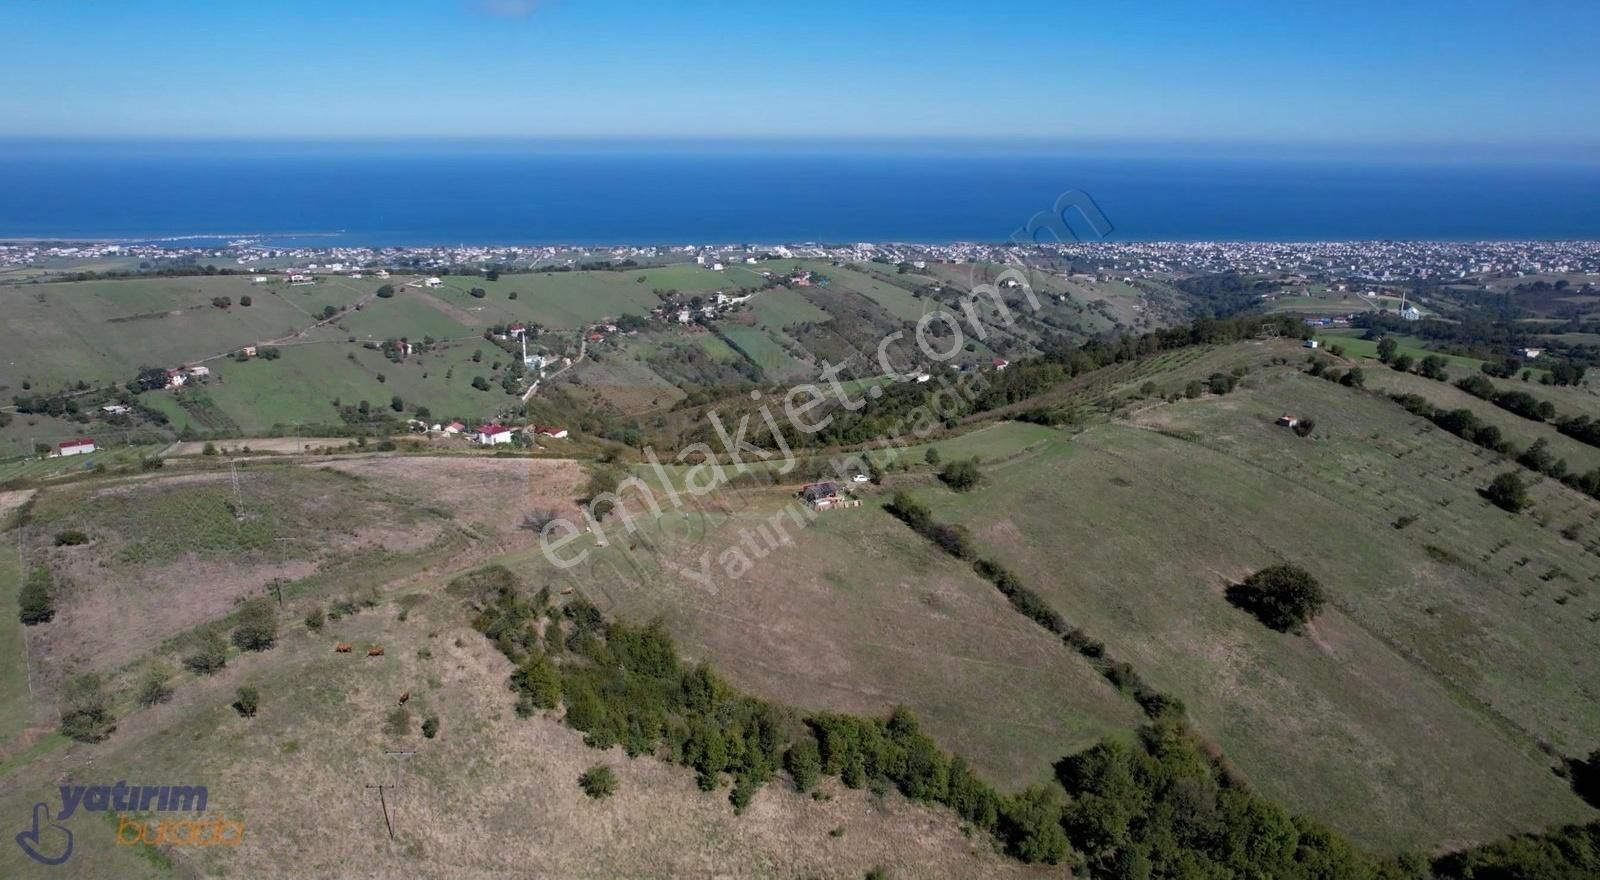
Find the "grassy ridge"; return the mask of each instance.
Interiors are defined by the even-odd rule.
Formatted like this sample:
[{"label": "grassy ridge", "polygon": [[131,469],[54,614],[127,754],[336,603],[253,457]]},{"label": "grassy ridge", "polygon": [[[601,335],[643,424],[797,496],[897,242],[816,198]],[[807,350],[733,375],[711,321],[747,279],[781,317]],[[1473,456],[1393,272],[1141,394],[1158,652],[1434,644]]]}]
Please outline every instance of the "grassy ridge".
[{"label": "grassy ridge", "polygon": [[[968,496],[929,496],[938,517],[966,524],[983,550],[998,557],[1071,619],[1097,635],[1161,689],[1184,699],[1205,733],[1218,740],[1247,776],[1275,798],[1380,847],[1464,842],[1583,817],[1586,810],[1548,770],[1550,759],[1535,747],[1542,737],[1574,753],[1592,734],[1582,732],[1600,709],[1581,689],[1583,674],[1565,665],[1594,638],[1583,609],[1553,602],[1563,593],[1546,582],[1543,603],[1500,588],[1499,608],[1483,608],[1483,589],[1423,551],[1428,540],[1455,547],[1455,532],[1494,527],[1458,521],[1457,512],[1477,503],[1470,486],[1444,487],[1457,497],[1441,516],[1432,490],[1411,535],[1394,528],[1389,520],[1414,508],[1395,502],[1395,476],[1371,473],[1351,454],[1372,446],[1369,430],[1349,425],[1358,415],[1382,420],[1384,400],[1335,416],[1349,401],[1318,396],[1317,419],[1350,439],[1336,448],[1315,447],[1270,424],[1282,399],[1253,400],[1228,398],[1177,405],[1162,428],[1226,447],[1224,452],[1129,427],[1105,426],[996,469],[990,486]],[[1225,604],[1221,590],[1257,567],[1287,559],[1307,565],[1334,588],[1339,611],[1320,622],[1312,640],[1272,634]],[[1283,389],[1309,413],[1308,396],[1351,392],[1286,378]],[[1546,651],[1552,623],[1569,650]],[[1472,452],[1446,447],[1440,457],[1458,460]]]}]

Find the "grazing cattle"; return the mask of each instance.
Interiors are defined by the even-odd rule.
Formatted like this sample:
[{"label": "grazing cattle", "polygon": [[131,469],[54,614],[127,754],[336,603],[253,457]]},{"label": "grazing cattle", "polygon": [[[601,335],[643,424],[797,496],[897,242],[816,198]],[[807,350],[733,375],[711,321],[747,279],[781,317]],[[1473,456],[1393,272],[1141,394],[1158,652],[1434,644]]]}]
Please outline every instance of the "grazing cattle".
[{"label": "grazing cattle", "polygon": [[338,653],[350,653],[352,650],[352,645],[348,643],[337,643],[334,650]]},{"label": "grazing cattle", "polygon": [[371,646],[367,652],[367,657],[384,656],[384,648],[380,646]]},{"label": "grazing cattle", "polygon": [[402,705],[409,701],[410,695],[408,690],[401,695],[398,702]]}]

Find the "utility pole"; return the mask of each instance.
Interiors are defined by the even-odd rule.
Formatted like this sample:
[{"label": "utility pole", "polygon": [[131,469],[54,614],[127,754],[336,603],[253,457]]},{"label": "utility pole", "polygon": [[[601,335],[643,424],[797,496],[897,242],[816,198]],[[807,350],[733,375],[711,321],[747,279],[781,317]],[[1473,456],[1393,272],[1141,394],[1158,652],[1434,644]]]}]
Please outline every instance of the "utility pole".
[{"label": "utility pole", "polygon": [[394,831],[387,808],[384,793],[386,788],[394,789],[394,786],[379,783],[375,785],[371,784],[366,785],[365,788],[369,790],[376,789],[380,796],[380,803],[383,813],[389,838],[394,841]]},{"label": "utility pole", "polygon": [[[284,603],[282,593],[282,584],[283,578],[274,576],[272,583],[267,589],[275,594],[280,610],[284,607]],[[274,538],[274,542],[282,544],[293,541],[293,538],[285,537]]]},{"label": "utility pole", "polygon": [[[396,781],[392,783],[369,784],[364,787],[368,790],[377,789],[380,797],[380,805],[383,810],[386,827],[389,837],[392,842],[395,838],[393,822],[387,807],[386,791],[393,792],[399,788],[399,772],[397,763],[395,774]],[[386,751],[384,755],[396,759],[412,757],[417,753],[413,751]]]}]

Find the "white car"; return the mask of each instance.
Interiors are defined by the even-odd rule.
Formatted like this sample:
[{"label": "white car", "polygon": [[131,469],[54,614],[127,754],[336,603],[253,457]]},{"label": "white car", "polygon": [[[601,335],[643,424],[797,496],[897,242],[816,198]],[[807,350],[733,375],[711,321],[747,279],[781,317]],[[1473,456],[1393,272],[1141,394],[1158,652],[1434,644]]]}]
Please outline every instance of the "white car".
[{"label": "white car", "polygon": [[869,482],[870,478],[867,474],[858,473],[852,476],[852,482],[857,483],[864,483]]}]

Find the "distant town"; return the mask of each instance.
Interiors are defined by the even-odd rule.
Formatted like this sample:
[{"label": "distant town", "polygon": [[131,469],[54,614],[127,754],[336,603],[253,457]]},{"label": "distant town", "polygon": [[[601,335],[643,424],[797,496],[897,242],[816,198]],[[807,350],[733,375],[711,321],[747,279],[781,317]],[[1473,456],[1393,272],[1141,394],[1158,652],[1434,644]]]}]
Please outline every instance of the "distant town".
[{"label": "distant town", "polygon": [[189,265],[214,267],[219,271],[308,275],[360,275],[380,269],[425,272],[468,266],[499,266],[511,271],[554,271],[604,265],[692,263],[712,272],[782,260],[821,259],[849,263],[981,263],[1058,263],[1131,277],[1159,278],[1227,271],[1246,273],[1301,273],[1311,278],[1341,278],[1387,283],[1415,280],[1441,281],[1481,277],[1522,277],[1543,274],[1600,274],[1600,241],[1399,242],[1395,241],[1294,242],[1099,242],[1026,245],[972,243],[730,244],[588,247],[553,245],[538,246],[368,247],[283,247],[244,237],[213,246],[191,246],[178,241],[144,242],[0,242],[0,271],[36,268],[57,270],[76,262],[122,261],[131,270]]}]

